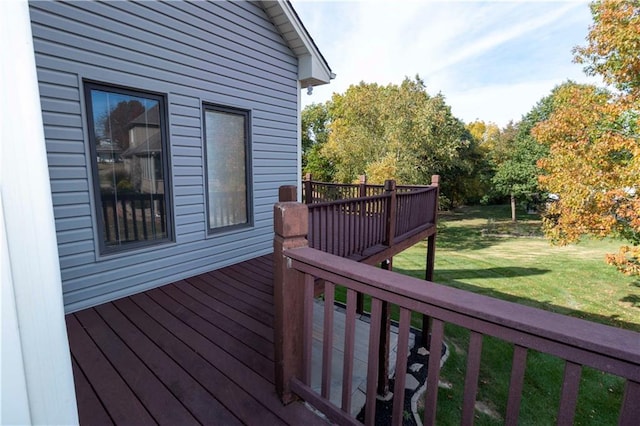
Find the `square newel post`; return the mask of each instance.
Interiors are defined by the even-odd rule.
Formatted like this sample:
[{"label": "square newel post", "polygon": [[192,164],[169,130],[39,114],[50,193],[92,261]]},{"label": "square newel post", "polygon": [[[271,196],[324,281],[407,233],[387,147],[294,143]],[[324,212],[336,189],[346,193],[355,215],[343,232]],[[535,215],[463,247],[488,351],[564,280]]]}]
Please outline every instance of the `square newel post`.
[{"label": "square newel post", "polygon": [[302,378],[303,367],[304,281],[304,275],[288,267],[284,251],[307,246],[308,216],[308,209],[306,205],[295,202],[280,202],[274,206],[274,322],[275,383],[277,392],[283,403],[287,404],[296,399],[290,388],[290,382],[292,378]]},{"label": "square newel post", "polygon": [[366,189],[367,183],[367,176],[365,175],[360,175],[359,178],[359,197],[366,197],[367,195]]},{"label": "square newel post", "polygon": [[308,172],[305,176],[304,185],[304,197],[303,202],[306,204],[312,204],[313,202],[313,195],[312,178],[312,174]]},{"label": "square newel post", "polygon": [[[367,196],[366,188],[367,180],[366,175],[359,175],[359,191],[358,196],[362,198]],[[364,313],[364,297],[362,293],[357,293],[356,304],[356,313],[360,314]]]},{"label": "square newel post", "polygon": [[392,246],[395,235],[397,208],[396,188],[396,184],[395,180],[386,180],[384,184],[384,188],[385,194],[390,194],[390,200],[388,205],[387,216],[387,231],[385,240],[385,244],[390,247]]},{"label": "square newel post", "polygon": [[279,195],[278,202],[297,202],[297,187],[294,185],[282,185],[279,188],[278,196]]},{"label": "square newel post", "polygon": [[[429,281],[433,281],[433,277],[435,261],[435,248],[437,231],[434,234],[428,237],[427,242],[426,268],[425,275],[425,280]],[[439,193],[440,175],[432,175],[432,179],[431,186],[436,187],[435,195],[435,199],[433,223],[437,228]],[[429,316],[423,315],[422,322],[422,346],[428,347],[428,336],[431,330],[431,322]]]}]

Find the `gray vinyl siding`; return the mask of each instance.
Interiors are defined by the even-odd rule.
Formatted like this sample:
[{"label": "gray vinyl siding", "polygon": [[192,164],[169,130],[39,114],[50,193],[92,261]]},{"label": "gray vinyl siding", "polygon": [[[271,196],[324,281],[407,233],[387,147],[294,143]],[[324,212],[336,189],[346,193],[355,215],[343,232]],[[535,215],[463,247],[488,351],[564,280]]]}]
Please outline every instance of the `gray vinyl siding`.
[{"label": "gray vinyl siding", "polygon": [[[264,254],[272,252],[272,209],[280,185],[297,183],[297,60],[258,4],[251,2],[85,2],[32,2],[30,9],[47,149],[66,311],[71,312]],[[123,253],[101,255],[99,251],[83,89],[83,79],[164,94],[167,100],[172,212],[175,241]],[[205,174],[203,154],[202,102],[226,105],[251,111],[252,174],[254,226],[208,237],[206,230]]]}]

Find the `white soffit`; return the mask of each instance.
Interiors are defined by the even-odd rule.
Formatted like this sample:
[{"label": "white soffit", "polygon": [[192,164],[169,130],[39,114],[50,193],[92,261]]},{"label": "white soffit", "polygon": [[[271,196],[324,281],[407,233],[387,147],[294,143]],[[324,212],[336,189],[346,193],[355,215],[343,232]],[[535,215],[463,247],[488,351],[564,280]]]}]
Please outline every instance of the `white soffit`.
[{"label": "white soffit", "polygon": [[332,72],[328,64],[304,26],[291,4],[288,0],[262,0],[261,2],[265,11],[270,18],[289,47],[298,58],[298,78],[302,88],[321,85],[329,83],[336,76]]}]

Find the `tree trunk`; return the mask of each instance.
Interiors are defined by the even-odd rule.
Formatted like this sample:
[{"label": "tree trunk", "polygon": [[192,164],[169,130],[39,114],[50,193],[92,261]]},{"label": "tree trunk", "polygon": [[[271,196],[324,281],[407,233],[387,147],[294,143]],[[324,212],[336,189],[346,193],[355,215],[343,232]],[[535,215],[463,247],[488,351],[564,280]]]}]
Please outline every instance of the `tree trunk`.
[{"label": "tree trunk", "polygon": [[516,223],[516,199],[513,193],[512,192],[510,196],[511,204],[511,218],[512,222]]}]

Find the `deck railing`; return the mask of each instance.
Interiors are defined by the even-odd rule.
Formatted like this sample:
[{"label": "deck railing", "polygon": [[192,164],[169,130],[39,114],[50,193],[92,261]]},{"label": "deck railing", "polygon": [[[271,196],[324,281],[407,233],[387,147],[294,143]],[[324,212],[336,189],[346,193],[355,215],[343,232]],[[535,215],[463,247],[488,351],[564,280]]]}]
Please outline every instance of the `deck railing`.
[{"label": "deck railing", "polygon": [[[394,395],[404,395],[409,330],[412,311],[431,317],[432,323],[429,352],[438,355],[443,344],[445,323],[449,323],[469,329],[470,335],[462,410],[462,425],[473,423],[483,340],[483,336],[492,336],[514,345],[509,394],[504,418],[507,425],[517,424],[520,407],[528,351],[533,350],[553,355],[566,361],[557,420],[558,424],[573,424],[583,365],[622,377],[626,382],[619,418],[620,425],[637,424],[640,411],[640,334],[456,289],[374,268],[307,247],[305,239],[308,215],[306,205],[294,203],[280,203],[275,206],[275,316],[276,388],[284,403],[301,397],[338,424],[356,423],[351,415],[351,377],[353,366],[356,292],[371,296],[371,313],[366,390],[365,424],[374,424],[377,395],[380,328],[383,304],[390,303],[399,307],[399,337]],[[310,387],[312,352],[311,348],[314,282],[324,282],[325,305],[323,338],[322,383],[319,394]],[[344,358],[336,362],[332,361],[333,327],[333,305],[336,286],[345,287],[347,295]],[[424,424],[435,425],[440,363],[440,356],[430,356],[424,405]],[[332,365],[342,365],[342,397],[340,407],[330,403]],[[402,424],[404,399],[397,397],[393,404],[393,425]]]},{"label": "deck railing", "polygon": [[101,194],[102,208],[102,217],[104,225],[104,237],[107,244],[134,241],[149,240],[166,237],[166,226],[164,194],[158,193],[141,193],[127,192],[111,193],[105,192]]},{"label": "deck railing", "polygon": [[[431,186],[397,186],[393,180],[386,181],[384,185],[368,185],[363,175],[360,184],[339,184],[312,181],[308,175],[303,182],[303,201],[309,208],[309,228],[308,239],[310,247],[340,256],[359,261],[372,258],[372,262],[378,262],[389,257],[388,251],[384,256],[372,257],[394,246],[397,242],[422,233],[419,239],[435,234],[437,217],[439,176],[433,176]],[[294,198],[281,199],[279,201],[289,201]],[[400,247],[398,251],[407,247]]]}]

